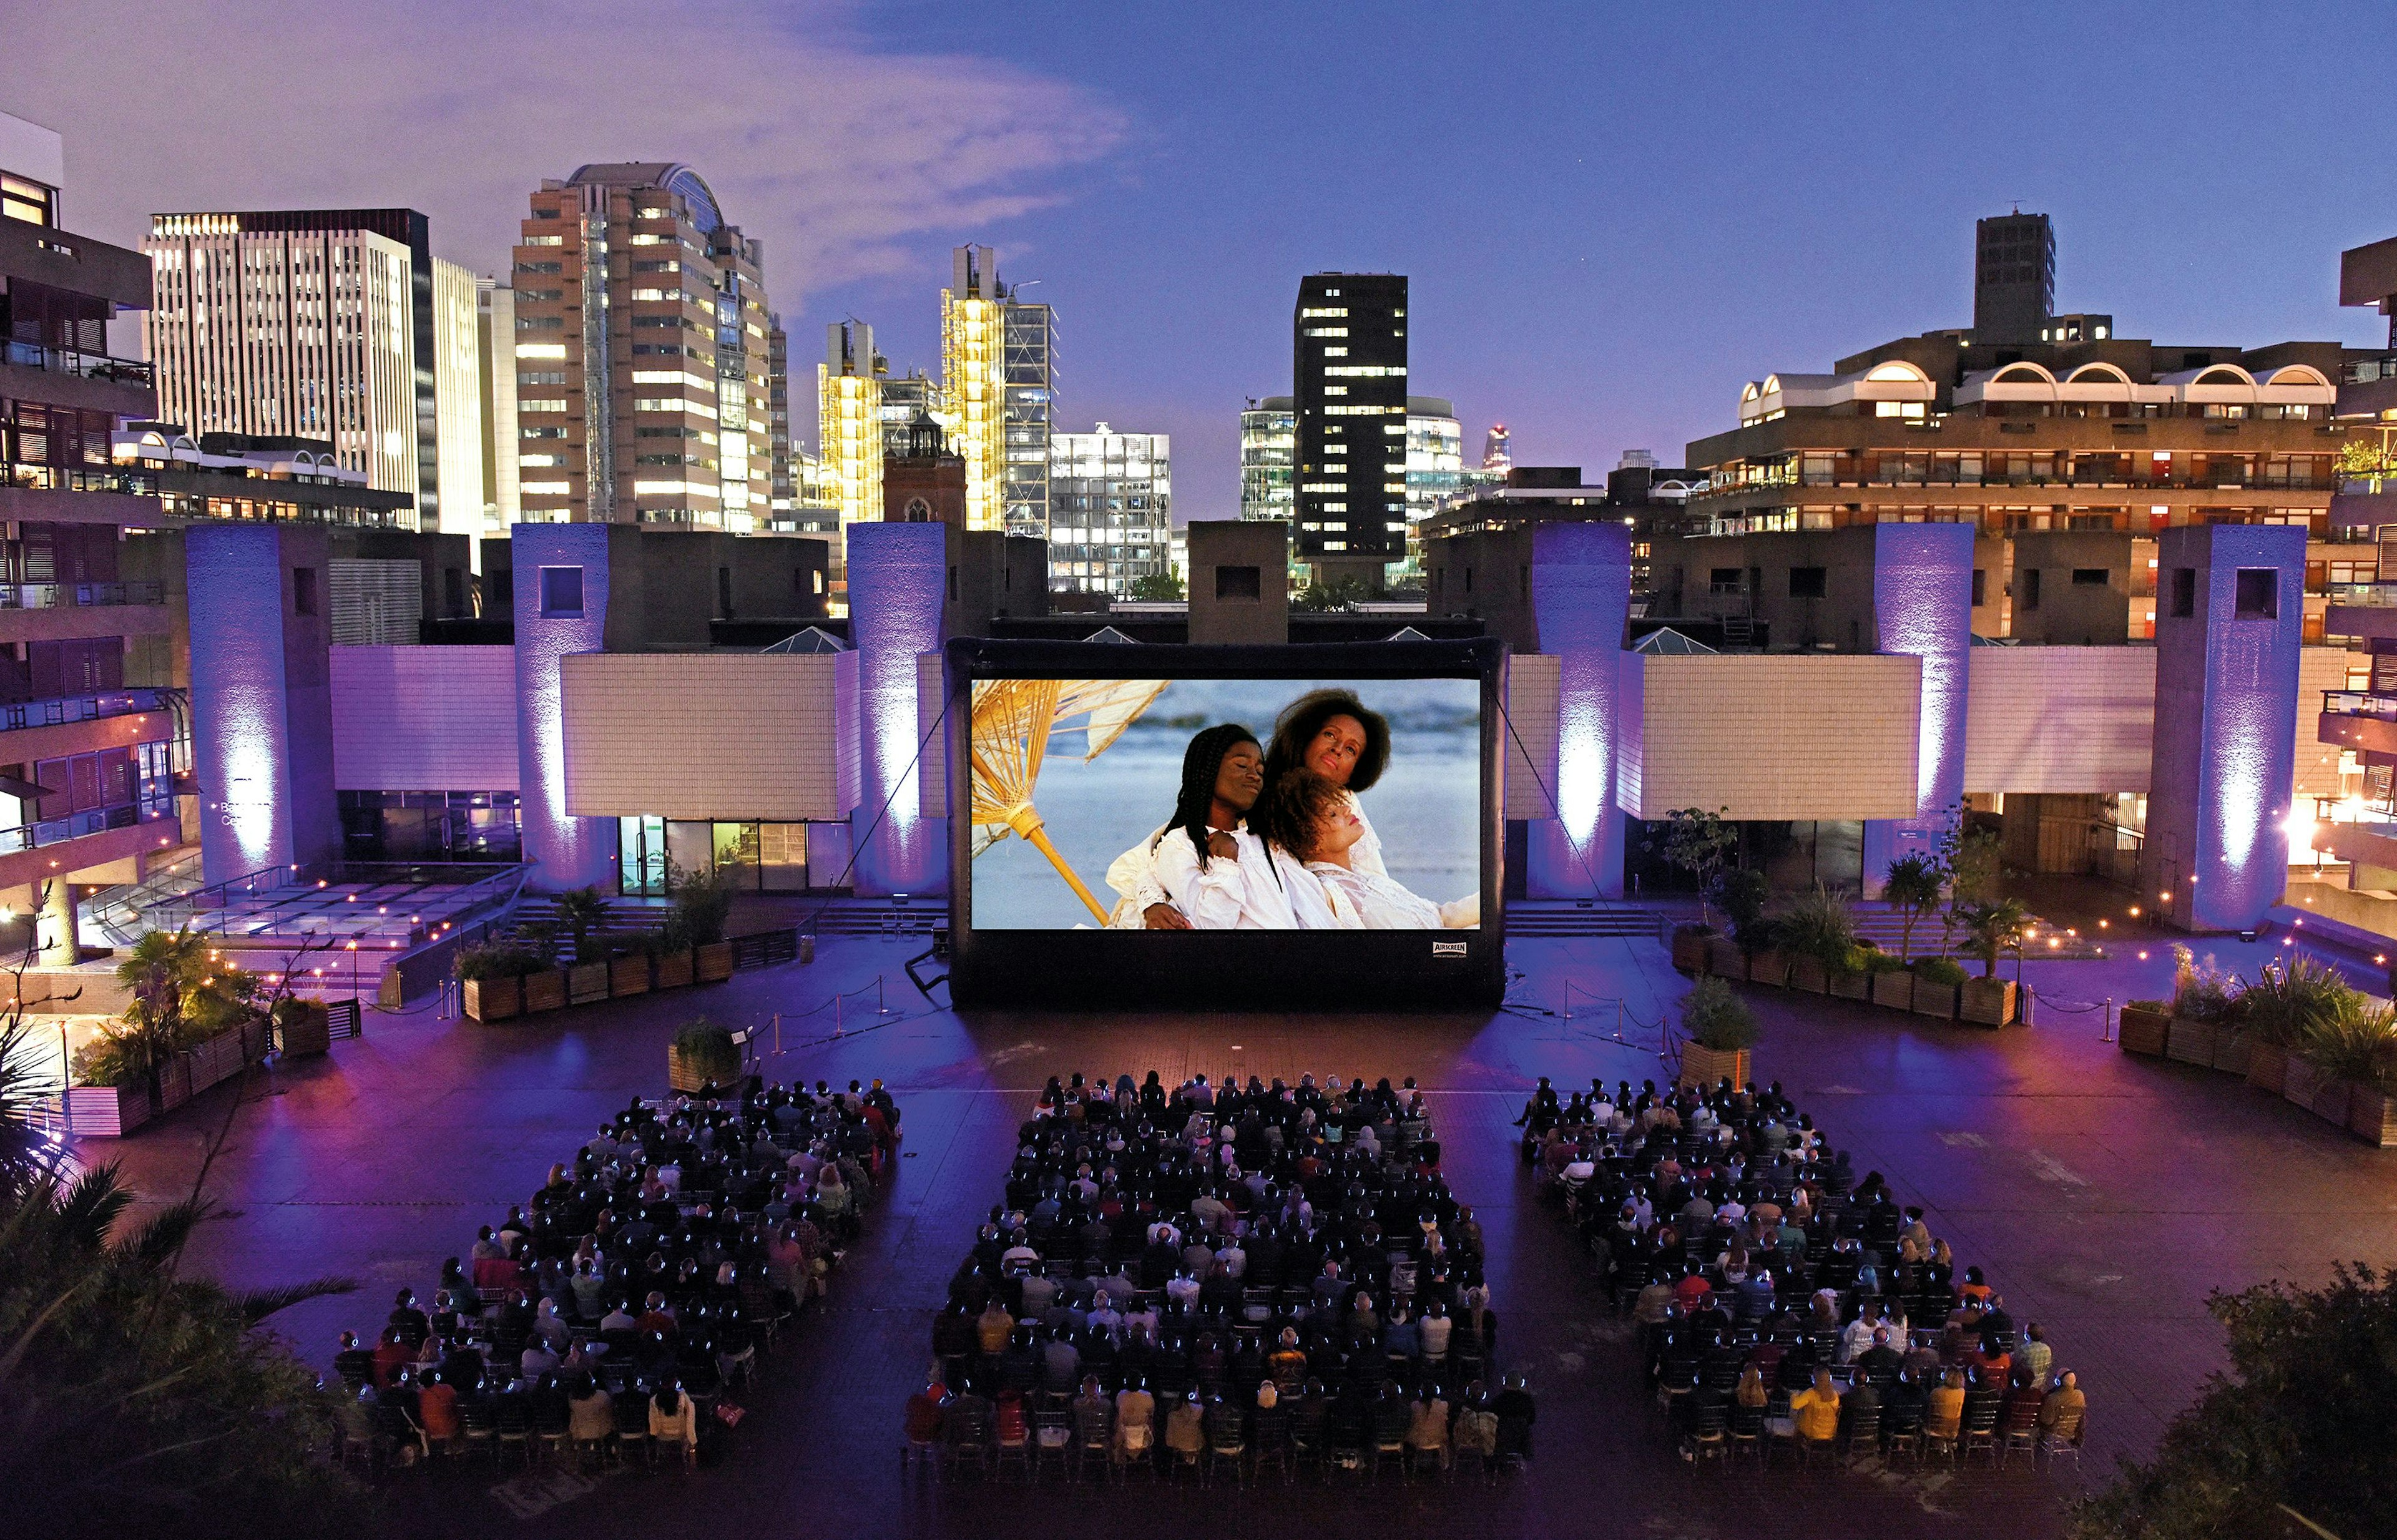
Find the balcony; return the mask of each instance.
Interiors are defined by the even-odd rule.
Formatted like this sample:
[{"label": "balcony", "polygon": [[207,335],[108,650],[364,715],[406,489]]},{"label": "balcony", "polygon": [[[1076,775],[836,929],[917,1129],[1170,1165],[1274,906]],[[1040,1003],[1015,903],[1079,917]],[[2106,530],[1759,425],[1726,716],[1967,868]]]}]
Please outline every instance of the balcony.
[{"label": "balcony", "polygon": [[46,820],[0,830],[0,856],[56,846],[112,830],[133,828],[148,823],[173,821],[177,815],[171,794],[147,797],[136,802],[120,806],[85,810],[59,819]]},{"label": "balcony", "polygon": [[100,694],[55,698],[0,705],[0,733],[10,731],[172,710],[180,703],[181,691],[161,688],[144,687]]},{"label": "balcony", "polygon": [[11,341],[0,344],[0,364],[39,369],[82,379],[132,385],[154,391],[155,379],[154,366],[148,362],[124,359],[74,350]]},{"label": "balcony", "polygon": [[165,605],[166,597],[163,584],[156,582],[136,582],[70,584],[0,584],[0,611],[75,608]]},{"label": "balcony", "polygon": [[2397,756],[2397,694],[2357,690],[2323,691],[2323,704],[2318,729],[2318,742],[2361,752]]},{"label": "balcony", "polygon": [[103,465],[63,466],[10,462],[0,464],[0,487],[36,491],[112,493],[154,498],[159,494],[159,484],[156,475]]}]

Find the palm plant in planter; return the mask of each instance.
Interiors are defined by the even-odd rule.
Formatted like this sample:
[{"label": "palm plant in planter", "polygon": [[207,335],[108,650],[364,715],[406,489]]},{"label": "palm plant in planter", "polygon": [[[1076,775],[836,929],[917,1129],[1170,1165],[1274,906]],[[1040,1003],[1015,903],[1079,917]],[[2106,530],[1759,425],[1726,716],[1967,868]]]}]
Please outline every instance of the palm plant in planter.
[{"label": "palm plant in planter", "polygon": [[607,962],[607,949],[602,933],[608,918],[607,903],[595,885],[562,892],[556,901],[556,912],[571,941],[573,961],[567,971],[569,1000],[573,1003],[584,1003],[606,998],[609,992],[609,973]]},{"label": "palm plant in planter", "polygon": [[2316,1115],[2362,1133],[2375,1145],[2390,1143],[2390,1091],[2397,1088],[2397,1019],[2388,1006],[2369,1004],[2360,996],[2331,1020],[2317,1024],[2298,1051],[2320,1076],[2310,1104]]},{"label": "palm plant in planter", "polygon": [[730,881],[720,869],[676,875],[675,907],[663,929],[668,949],[689,951],[693,955],[694,977],[700,982],[714,982],[729,978],[731,969],[730,944],[723,938],[733,896]]},{"label": "palm plant in planter", "polygon": [[693,1094],[711,1083],[728,1087],[739,1078],[743,1063],[741,1049],[730,1030],[699,1017],[678,1030],[669,1046],[669,1078],[672,1090]]},{"label": "palm plant in planter", "polygon": [[504,943],[488,943],[461,949],[453,966],[462,986],[464,1010],[471,1018],[487,1023],[512,1018],[524,1011],[524,979],[544,971],[548,964],[541,953],[529,947]]},{"label": "palm plant in planter", "polygon": [[1787,980],[1787,962],[1776,948],[1777,925],[1764,916],[1769,889],[1761,872],[1741,867],[1725,872],[1717,883],[1716,901],[1731,925],[1730,956],[1720,960],[1734,965],[1713,969],[1729,976],[1781,986]]},{"label": "palm plant in planter", "polygon": [[2275,1094],[2283,1093],[2291,1054],[2321,1026],[2355,1009],[2360,998],[2335,969],[2300,956],[2281,964],[2267,964],[2241,994],[2245,1055],[2243,1072],[2248,1083]]},{"label": "palm plant in planter", "polygon": [[1939,904],[1946,874],[1933,857],[1915,853],[1892,862],[1885,876],[1883,897],[1901,917],[1900,962],[1909,961],[1912,930]]},{"label": "palm plant in planter", "polygon": [[1792,987],[1817,993],[1827,992],[1830,974],[1844,971],[1855,944],[1853,914],[1844,900],[1818,886],[1800,896],[1775,923],[1779,947],[1790,959],[1789,982]]},{"label": "palm plant in planter", "polygon": [[1966,979],[1960,988],[1960,1014],[1963,1020],[1986,1025],[2003,1025],[2015,1019],[2018,981],[1999,980],[1995,974],[2000,955],[2009,948],[2016,950],[2019,970],[2019,949],[2030,919],[2025,906],[2011,898],[1964,904],[1954,912],[1953,921],[1963,932],[1967,954],[1982,961],[1984,970],[1980,979]]},{"label": "palm plant in planter", "polygon": [[2244,1003],[2243,985],[2236,976],[2219,968],[2210,953],[2200,964],[2186,945],[2175,944],[2176,981],[2171,1034],[2165,1052],[2174,1060],[2212,1067],[2219,1043],[2236,1034],[2243,1024]]},{"label": "palm plant in planter", "polygon": [[1757,1037],[1757,1023],[1748,1005],[1719,978],[1701,978],[1681,1003],[1681,1024],[1688,1038],[1682,1054],[1680,1079],[1682,1084],[1706,1086],[1725,1079],[1743,1086],[1750,1079],[1750,1051]]}]

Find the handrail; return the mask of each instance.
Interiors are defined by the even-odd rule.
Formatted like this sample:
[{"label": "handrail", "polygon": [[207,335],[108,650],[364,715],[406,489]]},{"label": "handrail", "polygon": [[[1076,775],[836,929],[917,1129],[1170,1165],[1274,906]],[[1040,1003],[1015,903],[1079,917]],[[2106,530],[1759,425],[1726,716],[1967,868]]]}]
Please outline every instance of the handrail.
[{"label": "handrail", "polygon": [[163,687],[139,687],[92,695],[60,697],[0,705],[0,732],[171,710],[176,691]]},{"label": "handrail", "polygon": [[166,601],[163,583],[151,581],[74,583],[39,583],[0,584],[0,609],[37,609],[163,605]]},{"label": "handrail", "polygon": [[7,341],[0,359],[9,365],[36,368],[88,379],[105,380],[147,386],[155,385],[154,367],[150,362],[122,358],[90,351],[11,341]]}]

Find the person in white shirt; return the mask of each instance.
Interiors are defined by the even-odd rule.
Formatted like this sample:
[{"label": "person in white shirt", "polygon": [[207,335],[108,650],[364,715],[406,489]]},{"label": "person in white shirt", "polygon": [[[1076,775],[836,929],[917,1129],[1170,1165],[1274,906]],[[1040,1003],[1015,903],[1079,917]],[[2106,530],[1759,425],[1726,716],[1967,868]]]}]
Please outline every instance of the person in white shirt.
[{"label": "person in white shirt", "polygon": [[1365,828],[1346,793],[1326,777],[1302,767],[1276,781],[1252,812],[1252,821],[1269,845],[1303,858],[1306,871],[1328,899],[1334,927],[1345,929],[1434,929],[1478,924],[1478,897],[1443,906],[1420,897],[1392,877],[1359,870],[1353,860]]},{"label": "person in white shirt", "polygon": [[1330,928],[1336,923],[1320,888],[1297,861],[1272,849],[1242,824],[1261,791],[1263,753],[1254,737],[1238,724],[1223,724],[1198,732],[1185,752],[1183,784],[1172,825],[1155,846],[1154,864],[1157,881],[1189,929],[1209,930]]}]

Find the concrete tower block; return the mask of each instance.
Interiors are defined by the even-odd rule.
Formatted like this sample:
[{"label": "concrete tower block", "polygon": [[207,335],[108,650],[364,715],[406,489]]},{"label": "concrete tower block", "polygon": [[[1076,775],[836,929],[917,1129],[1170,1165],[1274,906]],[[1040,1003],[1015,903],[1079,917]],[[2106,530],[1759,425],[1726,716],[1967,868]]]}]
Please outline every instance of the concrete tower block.
[{"label": "concrete tower block", "polygon": [[574,816],[568,809],[561,658],[570,654],[603,651],[610,589],[609,525],[518,523],[513,529],[513,576],[522,836],[525,859],[536,865],[529,883],[542,891],[561,891],[595,884],[612,891],[618,884],[619,837],[617,818]]},{"label": "concrete tower block", "polygon": [[228,880],[279,864],[325,863],[340,857],[341,836],[332,770],[327,537],[320,529],[284,526],[194,526],[185,536],[190,622],[194,755],[200,797],[203,871],[210,882]]},{"label": "concrete tower block", "polygon": [[1880,524],[1875,530],[1874,612],[1880,654],[1916,657],[1922,661],[1916,811],[1910,821],[1867,820],[1862,839],[1862,877],[1867,894],[1879,894],[1891,863],[1913,854],[1933,854],[1962,816],[1969,665],[1974,527],[1965,524]]},{"label": "concrete tower block", "polygon": [[1614,898],[1623,892],[1625,817],[1617,806],[1617,744],[1622,736],[1621,650],[1627,619],[1630,575],[1630,531],[1619,523],[1556,523],[1537,529],[1533,545],[1532,582],[1540,651],[1559,658],[1556,818],[1534,820],[1529,829],[1527,894],[1533,898]]},{"label": "concrete tower block", "polygon": [[2292,793],[2307,532],[2301,528],[2223,525],[2169,529],[2159,538],[2156,696],[2149,797],[2141,866],[2158,914],[2180,928],[2205,932],[2253,930],[2282,896],[2287,878],[2288,839],[2283,829]]},{"label": "concrete tower block", "polygon": [[920,757],[945,755],[944,740],[925,741],[917,703],[917,656],[941,649],[950,527],[943,524],[860,522],[848,529],[847,570],[861,727],[859,800],[850,816],[855,850],[851,882],[861,896],[946,893],[948,845],[945,820],[927,818],[921,809]]}]

